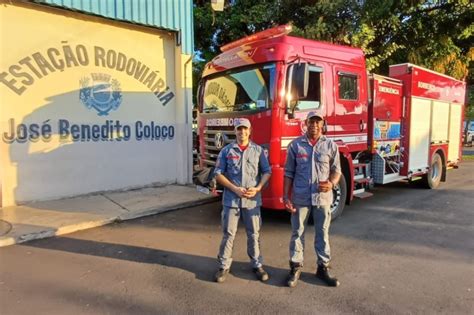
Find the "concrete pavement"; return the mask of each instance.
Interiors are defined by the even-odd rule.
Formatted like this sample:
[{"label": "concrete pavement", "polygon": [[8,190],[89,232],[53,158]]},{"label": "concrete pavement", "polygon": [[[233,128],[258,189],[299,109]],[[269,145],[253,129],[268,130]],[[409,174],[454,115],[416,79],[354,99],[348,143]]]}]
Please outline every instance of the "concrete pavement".
[{"label": "concrete pavement", "polygon": [[226,282],[217,285],[212,279],[218,267],[216,256],[222,236],[219,202],[169,212],[51,238],[0,248],[0,314],[7,315],[56,314],[131,314],[368,314],[472,314],[474,307],[474,214],[471,195],[474,190],[474,161],[465,161],[456,169],[450,170],[444,183],[435,191],[402,182],[373,187],[374,197],[354,201],[331,226],[330,233],[332,260],[332,272],[342,283],[338,288],[329,288],[315,277],[316,257],[313,246],[314,228],[309,225],[306,234],[305,264],[300,282],[295,289],[286,288],[285,282],[288,271],[288,246],[291,233],[290,216],[287,212],[263,211],[261,238],[261,249],[270,280],[262,284],[254,277],[247,253],[245,228],[240,224],[234,243],[232,270]]},{"label": "concrete pavement", "polygon": [[[25,205],[0,208],[0,247],[11,245],[37,239],[61,235],[108,224],[113,222],[122,221],[202,204],[215,201],[216,197],[205,195],[196,191],[195,186],[168,185],[160,187],[150,187],[126,191],[118,191],[49,201],[37,202]],[[470,148],[463,148],[463,155],[469,155],[474,149]]]},{"label": "concrete pavement", "polygon": [[194,186],[169,185],[161,187],[151,187],[135,190],[111,192],[50,201],[37,202],[25,205],[0,208],[0,247],[11,245],[37,239],[61,235],[108,224],[114,222],[132,219],[201,204],[215,201],[216,197],[205,195],[196,191]]}]

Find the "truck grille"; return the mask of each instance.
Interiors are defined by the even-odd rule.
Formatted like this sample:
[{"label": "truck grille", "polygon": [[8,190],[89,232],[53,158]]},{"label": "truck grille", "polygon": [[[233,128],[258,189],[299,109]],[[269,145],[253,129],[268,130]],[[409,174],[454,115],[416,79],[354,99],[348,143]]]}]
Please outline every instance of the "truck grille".
[{"label": "truck grille", "polygon": [[232,127],[226,128],[228,130],[222,130],[222,127],[217,127],[220,129],[216,129],[209,127],[204,130],[204,154],[202,162],[203,162],[204,166],[211,167],[215,166],[217,157],[221,149],[226,145],[235,141],[236,137],[234,131]]}]

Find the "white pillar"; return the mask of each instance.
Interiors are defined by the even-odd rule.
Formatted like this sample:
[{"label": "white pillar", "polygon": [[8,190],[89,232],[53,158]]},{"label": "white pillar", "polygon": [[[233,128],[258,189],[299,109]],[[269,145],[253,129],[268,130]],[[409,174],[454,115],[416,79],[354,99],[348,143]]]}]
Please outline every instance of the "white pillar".
[{"label": "white pillar", "polygon": [[176,134],[177,148],[176,156],[177,160],[177,184],[190,184],[192,181],[192,56],[190,55],[182,54],[180,45],[175,48],[175,75],[176,107],[176,126],[177,130]]}]

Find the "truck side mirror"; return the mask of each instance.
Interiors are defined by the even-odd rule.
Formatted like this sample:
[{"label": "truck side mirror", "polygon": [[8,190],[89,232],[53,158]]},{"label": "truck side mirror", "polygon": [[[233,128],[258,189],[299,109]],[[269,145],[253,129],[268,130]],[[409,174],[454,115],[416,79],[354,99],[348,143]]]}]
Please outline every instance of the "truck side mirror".
[{"label": "truck side mirror", "polygon": [[291,91],[292,95],[295,100],[303,99],[307,97],[309,77],[309,65],[306,63],[301,63],[297,64],[294,64],[292,74],[292,84]]},{"label": "truck side mirror", "polygon": [[290,91],[291,95],[289,115],[290,118],[293,118],[294,111],[297,104],[299,100],[307,97],[309,81],[309,65],[306,63],[299,63],[292,66],[291,79],[291,86]]}]

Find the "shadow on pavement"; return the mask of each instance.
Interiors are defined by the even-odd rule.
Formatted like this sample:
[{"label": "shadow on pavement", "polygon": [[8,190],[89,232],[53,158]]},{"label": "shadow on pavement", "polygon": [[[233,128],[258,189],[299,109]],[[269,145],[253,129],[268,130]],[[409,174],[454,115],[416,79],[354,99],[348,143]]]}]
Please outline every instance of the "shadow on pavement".
[{"label": "shadow on pavement", "polygon": [[[64,237],[58,237],[53,242],[37,241],[20,245],[23,246],[68,252],[78,254],[88,255],[109,258],[149,264],[157,264],[163,266],[177,268],[194,273],[197,279],[209,282],[214,282],[214,275],[217,270],[217,265],[216,258],[195,255],[129,245],[117,244]],[[249,262],[233,261],[231,269],[231,277],[235,277],[250,281],[258,281],[253,273]],[[264,267],[270,275],[270,279],[264,284],[280,287],[285,286],[285,282],[288,270],[269,266]],[[308,278],[311,276],[302,276]]]}]

